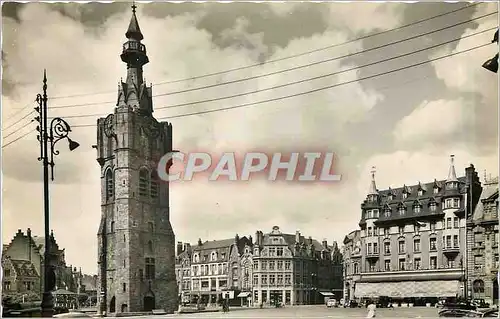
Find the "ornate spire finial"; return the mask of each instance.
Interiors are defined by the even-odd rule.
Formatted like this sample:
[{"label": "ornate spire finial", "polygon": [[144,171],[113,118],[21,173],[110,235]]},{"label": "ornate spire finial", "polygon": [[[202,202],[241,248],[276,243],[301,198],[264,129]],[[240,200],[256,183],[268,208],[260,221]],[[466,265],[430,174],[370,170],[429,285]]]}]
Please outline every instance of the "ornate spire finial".
[{"label": "ornate spire finial", "polygon": [[135,0],[134,2],[133,0],[132,5],[131,7],[134,14],[136,13],[136,10],[137,6],[135,4]]},{"label": "ornate spire finial", "polygon": [[377,189],[376,186],[375,177],[376,167],[374,166],[372,166],[371,175],[372,178],[371,181],[368,195],[378,195]]},{"label": "ornate spire finial", "polygon": [[456,174],[455,168],[454,165],[454,157],[456,157],[452,154],[451,156],[450,154],[450,165],[448,177],[446,181],[447,182],[457,182],[458,180]]}]

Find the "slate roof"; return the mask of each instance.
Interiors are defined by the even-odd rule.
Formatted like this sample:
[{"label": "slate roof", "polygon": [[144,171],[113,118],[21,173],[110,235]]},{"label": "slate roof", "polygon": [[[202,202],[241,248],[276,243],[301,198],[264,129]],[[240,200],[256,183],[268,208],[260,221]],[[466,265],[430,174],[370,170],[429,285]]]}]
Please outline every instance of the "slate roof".
[{"label": "slate roof", "polygon": [[[446,180],[435,181],[427,183],[419,183],[415,185],[399,187],[394,189],[390,188],[379,191],[380,200],[377,206],[380,210],[380,216],[376,222],[392,221],[440,215],[443,213],[440,205],[441,199],[445,193],[444,185]],[[466,180],[466,177],[459,177],[458,180],[460,193],[463,193]],[[402,217],[397,213],[397,209],[401,206],[406,207],[406,212]],[[421,210],[418,214],[413,211],[413,206],[417,203],[421,205]],[[435,211],[430,211],[429,204],[434,201],[438,204]],[[391,209],[391,213],[390,217],[384,217],[384,210],[387,208]],[[365,215],[363,211],[360,224],[363,224],[365,220]],[[439,187],[439,192],[434,195],[434,188]],[[422,196],[418,196],[418,192],[420,188],[423,192]],[[407,198],[403,199],[403,193],[407,193]],[[367,205],[366,200],[362,205]],[[393,198],[391,201],[390,196],[392,194]]]},{"label": "slate roof", "polygon": [[498,184],[496,183],[492,183],[488,184],[484,184],[484,186],[478,203],[474,211],[473,216],[473,221],[479,221],[483,220],[484,216],[484,209],[483,200],[485,200],[491,198],[495,196],[498,198],[498,191],[499,193]]},{"label": "slate roof", "polygon": [[198,251],[211,250],[224,248],[228,248],[233,244],[234,244],[236,239],[232,238],[230,239],[226,239],[209,241],[205,241],[202,245],[203,246],[196,246],[192,247],[193,251]]},{"label": "slate roof", "polygon": [[133,13],[126,33],[126,37],[130,39],[134,39],[140,41],[144,38],[139,26],[136,15],[135,9],[135,5],[131,8],[133,8]]},{"label": "slate roof", "polygon": [[36,270],[36,269],[31,261],[10,259],[10,261],[13,267],[16,274],[16,276],[23,277],[39,277],[39,275]]}]

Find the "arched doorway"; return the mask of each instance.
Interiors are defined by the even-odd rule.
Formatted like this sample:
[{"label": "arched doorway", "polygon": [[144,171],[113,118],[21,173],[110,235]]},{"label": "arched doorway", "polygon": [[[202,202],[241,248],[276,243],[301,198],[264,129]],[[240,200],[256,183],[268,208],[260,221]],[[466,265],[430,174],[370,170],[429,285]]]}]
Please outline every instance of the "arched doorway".
[{"label": "arched doorway", "polygon": [[493,282],[493,302],[494,304],[498,304],[499,294],[499,290],[498,281],[496,278]]},{"label": "arched doorway", "polygon": [[122,304],[121,307],[121,312],[124,313],[128,311],[128,305],[126,304]]},{"label": "arched doorway", "polygon": [[114,295],[111,299],[109,307],[109,312],[111,313],[115,313],[116,311],[116,300]]},{"label": "arched doorway", "polygon": [[155,297],[152,291],[150,291],[144,296],[143,301],[143,305],[144,311],[151,311],[155,309]]},{"label": "arched doorway", "polygon": [[473,298],[476,299],[484,299],[485,288],[484,281],[479,279],[475,279],[477,280],[474,280],[472,285],[473,287]]}]

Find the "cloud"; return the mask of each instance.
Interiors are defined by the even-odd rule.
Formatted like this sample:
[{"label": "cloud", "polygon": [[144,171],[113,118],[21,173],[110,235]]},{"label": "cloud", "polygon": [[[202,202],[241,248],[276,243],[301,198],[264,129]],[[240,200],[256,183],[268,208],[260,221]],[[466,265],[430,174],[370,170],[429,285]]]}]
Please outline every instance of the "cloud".
[{"label": "cloud", "polygon": [[[245,16],[218,24],[223,15],[220,8],[211,13],[201,12],[152,17],[143,14],[148,5],[141,6],[138,16],[150,62],[145,68],[146,81],[153,82],[154,105],[156,119],[240,105],[295,94],[305,93],[296,97],[229,110],[172,119],[174,130],[174,147],[184,152],[206,150],[216,154],[226,151],[243,152],[247,150],[280,151],[332,150],[339,156],[335,168],[343,177],[343,182],[331,185],[289,185],[281,183],[256,182],[235,184],[196,181],[171,185],[171,220],[178,240],[194,242],[200,237],[204,239],[231,238],[234,234],[249,235],[258,230],[269,231],[273,225],[279,225],[283,231],[294,233],[295,229],[319,239],[339,240],[358,223],[360,202],[364,196],[360,186],[365,167],[378,164],[366,150],[373,146],[367,141],[352,144],[353,137],[345,134],[347,126],[369,120],[369,115],[384,98],[378,91],[365,89],[357,82],[358,72],[349,72],[317,80],[243,96],[183,107],[171,106],[261,89],[357,66],[354,62],[334,61],[290,72],[281,71],[295,66],[346,54],[362,48],[359,43],[272,63],[261,63],[262,53],[271,61],[313,49],[347,41],[352,33],[367,32],[370,28],[370,9],[376,18],[371,28],[389,28],[398,23],[397,8],[352,4],[356,9],[342,8],[333,16],[334,11],[329,11],[331,21],[344,19],[342,24],[322,31],[278,33],[272,24],[255,26],[262,18]],[[16,84],[2,100],[2,115],[8,116],[33,99],[40,90],[43,69],[47,68],[51,116],[63,116],[74,128],[70,136],[82,145],[72,153],[61,142],[55,168],[56,180],[51,185],[51,224],[60,245],[65,248],[68,262],[81,266],[87,272],[96,272],[97,248],[97,229],[101,215],[99,173],[95,150],[90,147],[96,143],[96,128],[79,126],[95,124],[97,118],[113,112],[119,78],[126,75],[126,67],[119,57],[131,12],[118,10],[97,26],[83,24],[77,21],[79,11],[73,7],[67,10],[73,17],[51,10],[50,6],[30,2],[19,11],[19,20],[3,18],[5,62],[4,77]],[[35,234],[43,232],[42,195],[38,143],[34,132],[3,150],[3,240],[8,241],[17,229],[31,227]],[[173,92],[271,73],[278,73],[248,81],[177,94]],[[228,73],[173,83],[168,82],[258,63],[259,66]],[[5,138],[26,122],[27,118],[14,128],[3,127],[4,144],[26,131],[34,124]],[[354,83],[309,94],[303,92],[347,81]],[[307,10],[297,6],[285,24],[291,21],[299,29],[295,15]],[[400,161],[397,153],[383,157],[387,166]],[[414,178],[408,167],[400,169],[400,177]],[[73,95],[87,92],[100,94],[55,99],[54,97]],[[427,175],[425,166],[414,170],[421,176]],[[281,39],[274,44],[269,41],[269,34]],[[210,25],[225,26],[216,32]],[[227,39],[225,45],[216,44],[222,38]],[[347,22],[361,20],[351,27]],[[447,160],[435,157],[435,162]],[[374,135],[370,130],[362,133]]]},{"label": "cloud", "polygon": [[[456,100],[445,100],[425,101],[410,114],[399,121],[396,126],[393,133],[396,141],[401,148],[408,144],[412,146],[422,144],[428,144],[440,147],[442,141],[448,141],[460,135],[467,134],[474,126],[474,109],[469,101],[462,99]],[[463,139],[456,139],[462,142]]]}]

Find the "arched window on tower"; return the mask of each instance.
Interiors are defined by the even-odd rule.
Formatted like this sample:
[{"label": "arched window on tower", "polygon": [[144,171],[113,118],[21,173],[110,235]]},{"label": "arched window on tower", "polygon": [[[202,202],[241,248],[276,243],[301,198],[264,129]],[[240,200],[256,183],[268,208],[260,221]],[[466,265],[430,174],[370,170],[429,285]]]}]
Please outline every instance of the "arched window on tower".
[{"label": "arched window on tower", "polygon": [[157,177],[155,172],[154,170],[151,174],[150,179],[150,194],[151,198],[156,198],[158,197],[158,193],[159,187]]},{"label": "arched window on tower", "polygon": [[146,196],[148,195],[149,185],[149,176],[150,178],[148,171],[144,168],[142,168],[139,173],[139,196]]},{"label": "arched window on tower", "polygon": [[110,232],[113,233],[114,233],[115,229],[115,222],[113,221],[111,221],[110,226]]},{"label": "arched window on tower", "polygon": [[148,253],[152,254],[153,252],[153,244],[151,240],[149,240],[148,243]]},{"label": "arched window on tower", "polygon": [[113,198],[114,194],[114,188],[113,173],[111,169],[108,169],[106,172],[105,178],[106,196],[106,200],[109,200]]}]

